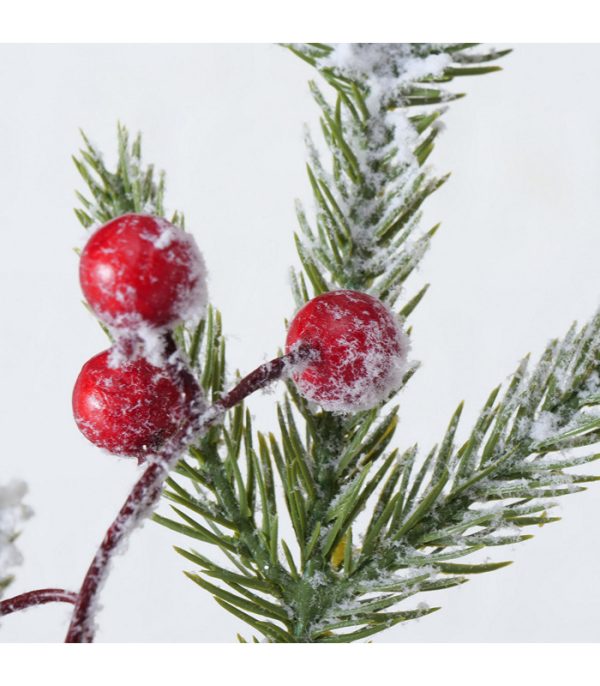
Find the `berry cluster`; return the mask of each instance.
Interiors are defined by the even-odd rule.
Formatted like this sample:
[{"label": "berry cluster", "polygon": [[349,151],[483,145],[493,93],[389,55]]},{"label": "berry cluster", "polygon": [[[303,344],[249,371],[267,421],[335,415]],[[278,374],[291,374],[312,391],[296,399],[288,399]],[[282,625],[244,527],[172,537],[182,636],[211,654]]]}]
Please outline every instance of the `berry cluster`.
[{"label": "berry cluster", "polygon": [[164,442],[180,431],[184,432],[203,407],[200,388],[175,349],[170,332],[177,323],[202,314],[206,303],[206,280],[203,259],[191,235],[163,219],[144,215],[128,214],[111,221],[94,232],[81,254],[80,267],[81,287],[89,305],[101,321],[110,327],[116,340],[112,348],[95,356],[83,366],[73,390],[73,413],[78,427],[88,440],[114,454],[133,456],[142,461],[148,455],[156,452]]},{"label": "berry cluster", "polygon": [[[142,461],[180,431],[185,432],[204,405],[199,386],[180,357],[170,331],[179,322],[201,315],[207,301],[204,263],[191,235],[163,219],[142,215],[128,214],[108,222],[93,234],[82,252],[80,266],[81,287],[91,308],[115,335],[116,345],[92,358],[82,368],[73,391],[73,412],[78,427],[90,441],[114,454],[135,456]],[[352,412],[369,409],[386,400],[401,384],[406,368],[408,341],[395,316],[378,298],[352,290],[337,290],[313,298],[296,315],[290,325],[286,342],[286,354],[306,347],[312,351],[291,373],[301,395],[329,411]]]}]

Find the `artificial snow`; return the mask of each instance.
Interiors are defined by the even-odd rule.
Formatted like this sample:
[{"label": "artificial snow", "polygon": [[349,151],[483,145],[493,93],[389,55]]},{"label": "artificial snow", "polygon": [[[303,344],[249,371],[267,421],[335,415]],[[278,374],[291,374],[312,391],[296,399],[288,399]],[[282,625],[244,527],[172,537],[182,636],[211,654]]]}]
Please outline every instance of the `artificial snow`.
[{"label": "artificial snow", "polygon": [[426,77],[440,74],[451,62],[451,56],[444,51],[438,54],[422,55],[420,45],[407,43],[342,43],[330,45],[334,48],[329,55],[320,61],[323,66],[333,68],[335,72],[354,80],[363,81],[367,78],[374,78],[382,87],[387,86],[389,92],[401,85]]},{"label": "artificial snow", "polygon": [[170,327],[155,327],[142,323],[133,330],[127,329],[115,329],[116,337],[116,343],[110,350],[107,365],[111,368],[117,368],[133,360],[143,357],[153,366],[160,368],[181,362],[179,349],[168,354],[169,342],[168,334],[171,330]]},{"label": "artificial snow", "polygon": [[158,236],[141,234],[142,238],[149,240],[153,244],[156,249],[163,250],[167,248],[177,236],[173,225],[162,218],[155,218],[156,224],[159,226],[160,232]]},{"label": "artificial snow", "polygon": [[371,115],[379,118],[379,140],[375,143],[380,143],[389,125],[394,133],[393,144],[397,145],[401,158],[405,161],[411,160],[413,145],[417,137],[416,132],[406,113],[401,108],[393,106],[400,104],[404,91],[416,81],[421,79],[440,75],[453,59],[448,53],[442,52],[438,54],[422,55],[419,45],[405,43],[347,43],[343,44],[332,44],[333,51],[321,61],[322,66],[331,68],[335,74],[345,77],[366,85],[368,92],[366,104]]},{"label": "artificial snow", "polygon": [[534,421],[529,430],[529,435],[534,441],[543,442],[557,433],[558,429],[558,418],[553,413],[544,411],[540,413],[537,419]]}]

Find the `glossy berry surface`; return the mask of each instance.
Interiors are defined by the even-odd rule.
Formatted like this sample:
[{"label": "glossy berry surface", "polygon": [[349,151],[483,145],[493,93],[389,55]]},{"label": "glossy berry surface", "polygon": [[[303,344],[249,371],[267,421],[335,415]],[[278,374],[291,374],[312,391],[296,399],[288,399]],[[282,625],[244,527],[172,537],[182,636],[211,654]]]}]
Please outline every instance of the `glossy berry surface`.
[{"label": "glossy berry surface", "polygon": [[400,386],[405,371],[408,341],[394,315],[380,300],[361,292],[346,290],[327,292],[312,299],[296,314],[289,327],[286,343],[288,353],[301,343],[307,344],[318,352],[318,357],[292,376],[301,394],[307,399],[319,403],[325,410],[347,412],[369,409],[377,405]]},{"label": "glossy berry surface", "polygon": [[119,328],[135,328],[144,324],[154,327],[168,326],[202,312],[206,301],[205,269],[202,257],[191,235],[163,219],[146,215],[126,214],[109,222],[93,233],[82,251],[80,262],[80,283],[86,299],[99,318],[109,325]]},{"label": "glossy berry surface", "polygon": [[107,350],[91,358],[83,367],[76,381],[72,397],[73,413],[78,427],[87,439],[97,446],[105,449],[114,454],[133,456],[140,458],[159,449],[164,442],[179,431],[185,431],[198,411],[201,401],[200,389],[192,376],[184,367],[172,365],[155,367],[142,357],[111,366],[113,350]]}]

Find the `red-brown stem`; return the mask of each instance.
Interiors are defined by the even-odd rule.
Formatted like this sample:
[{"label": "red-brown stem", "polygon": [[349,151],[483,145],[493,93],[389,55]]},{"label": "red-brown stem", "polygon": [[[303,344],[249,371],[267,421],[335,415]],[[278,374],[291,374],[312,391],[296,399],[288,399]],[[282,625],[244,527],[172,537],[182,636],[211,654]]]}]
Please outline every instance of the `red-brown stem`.
[{"label": "red-brown stem", "polygon": [[95,632],[94,615],[101,587],[108,575],[108,567],[113,555],[119,546],[154,507],[158,503],[164,482],[170,469],[178,460],[182,452],[190,442],[204,433],[208,427],[220,419],[226,410],[238,404],[252,393],[285,375],[295,365],[310,358],[313,352],[308,346],[300,346],[292,353],[263,364],[244,378],[230,391],[224,395],[199,417],[193,430],[173,440],[163,448],[158,460],[150,464],[129,495],[116,518],[108,530],[87,572],[77,598],[65,643],[86,643],[93,642]]},{"label": "red-brown stem", "polygon": [[234,388],[217,401],[213,407],[224,409],[232,408],[254,392],[264,387],[272,381],[282,378],[285,372],[300,363],[316,356],[316,351],[306,344],[302,344],[289,354],[274,359],[260,366],[241,380]]},{"label": "red-brown stem", "polygon": [[40,589],[24,593],[0,602],[0,616],[4,616],[22,610],[39,605],[55,602],[69,603],[75,604],[78,597],[76,593],[60,589],[47,588],[49,589]]}]

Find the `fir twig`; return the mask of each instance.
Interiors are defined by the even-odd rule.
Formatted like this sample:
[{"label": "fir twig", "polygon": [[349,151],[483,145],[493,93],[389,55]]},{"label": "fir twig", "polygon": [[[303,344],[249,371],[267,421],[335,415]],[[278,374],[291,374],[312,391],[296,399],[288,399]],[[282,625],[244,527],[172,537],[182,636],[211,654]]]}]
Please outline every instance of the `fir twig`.
[{"label": "fir twig", "polygon": [[[457,408],[440,442],[420,461],[416,445],[404,451],[393,446],[397,410],[384,407],[354,415],[332,415],[305,402],[291,382],[277,410],[278,434],[254,431],[249,414],[240,405],[193,446],[167,483],[166,496],[174,505],[176,519],[160,518],[161,523],[219,550],[224,561],[214,562],[203,551],[176,549],[197,570],[187,576],[213,594],[222,607],[249,624],[268,641],[348,642],[367,638],[402,621],[423,616],[439,608],[405,608],[403,604],[418,593],[446,589],[466,582],[470,575],[497,570],[509,563],[472,561],[468,556],[493,546],[517,543],[530,537],[522,529],[558,521],[549,514],[556,497],[579,491],[597,477],[565,471],[599,458],[597,453],[573,456],[569,449],[590,446],[600,438],[600,423],[589,410],[600,401],[597,378],[600,351],[599,316],[581,329],[572,328],[564,339],[551,342],[538,365],[528,373],[529,361],[523,360],[506,386],[493,389],[465,443],[456,444],[462,404]],[[374,294],[407,318],[423,300],[428,286],[406,296],[402,289],[421,262],[439,226],[419,233],[421,204],[448,178],[433,176],[427,166],[438,135],[446,103],[461,96],[442,87],[457,77],[485,74],[499,69],[492,62],[507,53],[464,44],[355,45],[341,52],[331,44],[293,44],[288,48],[315,68],[333,90],[333,100],[314,83],[310,87],[321,113],[321,131],[332,158],[327,166],[308,136],[308,179],[317,208],[314,219],[298,206],[300,232],[296,239],[302,270],[292,274],[293,291],[298,307],[315,295],[332,288],[353,288]],[[99,155],[87,144],[83,175],[95,200],[83,200],[78,215],[83,223],[100,221],[113,211],[138,207],[141,197],[153,213],[162,208],[164,184],[139,188],[139,145],[129,161],[123,143],[117,180],[105,171]],[[178,341],[187,351],[209,398],[217,402],[225,390],[225,350],[220,315],[211,307],[206,320],[194,331],[180,330]],[[279,521],[289,518],[295,541],[282,540]]]}]

